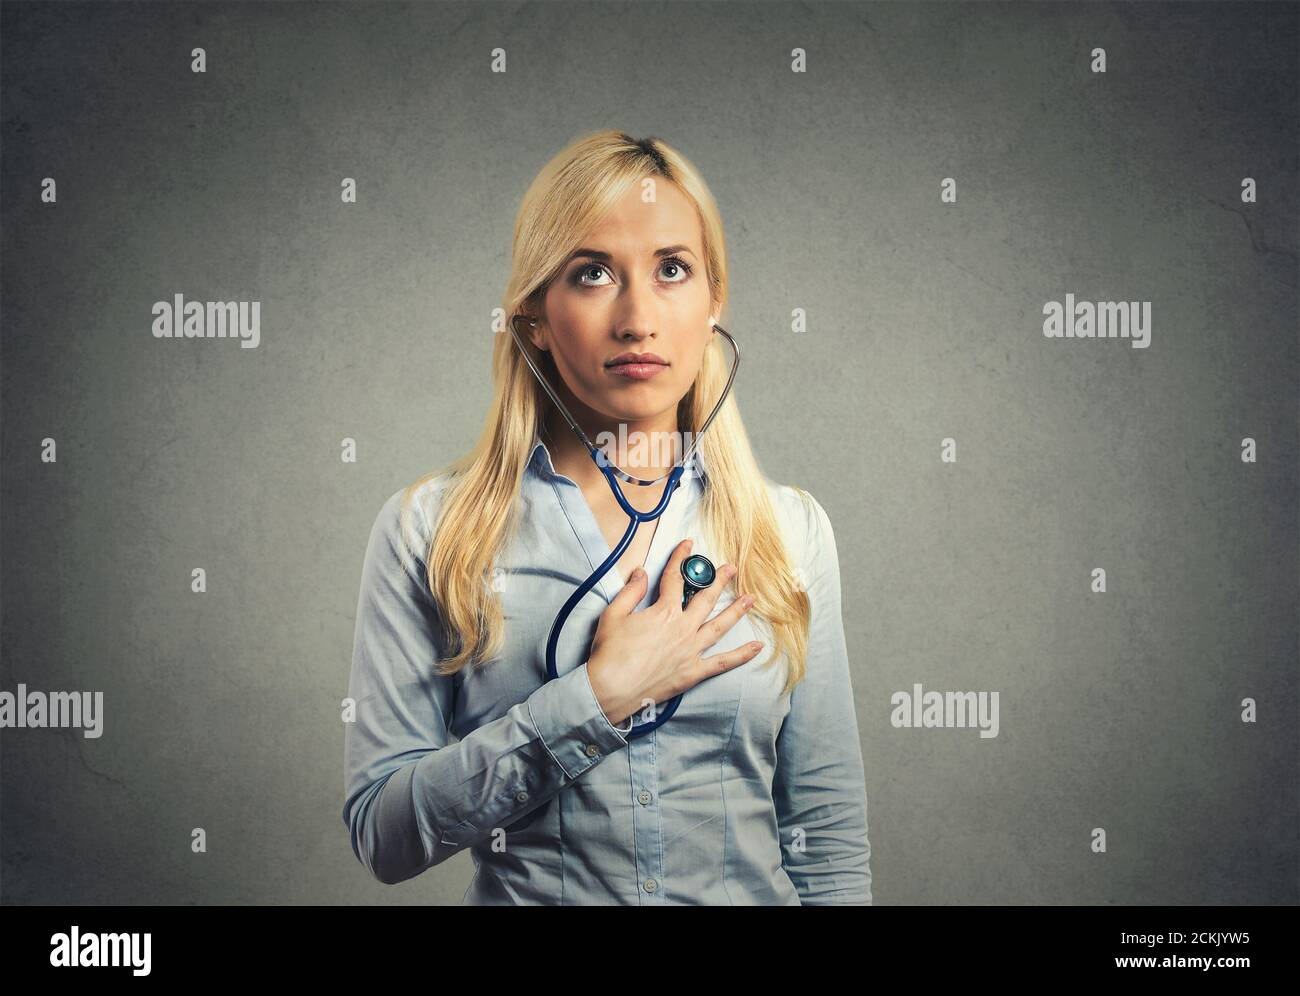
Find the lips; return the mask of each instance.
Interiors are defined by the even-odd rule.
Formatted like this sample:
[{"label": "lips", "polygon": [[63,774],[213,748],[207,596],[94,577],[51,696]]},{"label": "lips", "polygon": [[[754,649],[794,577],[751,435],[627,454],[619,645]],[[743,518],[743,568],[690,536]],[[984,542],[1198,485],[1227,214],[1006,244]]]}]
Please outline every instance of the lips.
[{"label": "lips", "polygon": [[606,368],[612,376],[634,381],[646,381],[658,375],[668,368],[668,361],[653,353],[634,353],[628,352],[617,356],[606,362]]},{"label": "lips", "polygon": [[648,352],[638,353],[627,352],[619,355],[606,362],[607,368],[627,364],[645,365],[649,364],[668,365],[668,361],[656,354]]}]

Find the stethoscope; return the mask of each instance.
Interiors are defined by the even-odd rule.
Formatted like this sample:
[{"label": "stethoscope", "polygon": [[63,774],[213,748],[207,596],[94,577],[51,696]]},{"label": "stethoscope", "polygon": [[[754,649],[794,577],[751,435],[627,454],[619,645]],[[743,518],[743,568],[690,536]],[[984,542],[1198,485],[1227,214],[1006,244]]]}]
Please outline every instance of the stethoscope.
[{"label": "stethoscope", "polygon": [[[727,381],[721,396],[682,457],[668,473],[651,480],[642,480],[629,475],[613,464],[603,450],[593,445],[541,372],[525,347],[516,323],[521,320],[535,327],[537,322],[524,315],[515,315],[510,322],[511,333],[530,369],[604,475],[617,501],[629,517],[629,525],[616,547],[588,578],[579,585],[557,614],[550,632],[546,649],[547,681],[557,679],[556,651],[562,629],[573,609],[615,563],[631,543],[640,524],[657,519],[663,513],[706,432],[729,394],[740,360],[739,348],[733,336],[715,322],[712,327],[724,336],[732,348],[734,356]],[[684,609],[695,593],[710,586],[716,577],[716,569],[707,557],[695,553],[682,563]],[[617,478],[641,486],[647,486],[667,478],[663,494],[655,508],[646,512],[639,511],[628,503]],[[619,731],[628,738],[643,736],[664,723],[674,714],[684,693],[679,693],[669,701],[653,720],[633,724],[629,731]]]}]

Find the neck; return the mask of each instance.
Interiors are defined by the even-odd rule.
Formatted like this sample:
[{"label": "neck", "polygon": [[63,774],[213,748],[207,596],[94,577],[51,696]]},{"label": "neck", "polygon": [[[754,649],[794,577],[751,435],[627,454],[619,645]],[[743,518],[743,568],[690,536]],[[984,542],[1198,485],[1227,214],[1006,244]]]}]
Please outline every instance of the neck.
[{"label": "neck", "polygon": [[[652,442],[671,439],[678,430],[675,408],[652,418],[620,423],[586,407],[570,397],[565,399],[566,405],[593,445],[605,449],[619,469],[637,478],[652,480],[668,473],[674,466],[672,447],[657,445],[635,445],[637,440],[643,438]],[[559,411],[552,409],[548,414],[542,437],[548,448],[556,471],[570,478],[582,488],[606,488],[604,475]],[[657,481],[646,489],[621,481],[629,497],[643,490],[662,491],[663,481]],[[618,441],[626,436],[627,452],[620,452]],[[603,441],[613,438],[613,445],[602,446]],[[620,434],[620,424],[625,427]]]}]

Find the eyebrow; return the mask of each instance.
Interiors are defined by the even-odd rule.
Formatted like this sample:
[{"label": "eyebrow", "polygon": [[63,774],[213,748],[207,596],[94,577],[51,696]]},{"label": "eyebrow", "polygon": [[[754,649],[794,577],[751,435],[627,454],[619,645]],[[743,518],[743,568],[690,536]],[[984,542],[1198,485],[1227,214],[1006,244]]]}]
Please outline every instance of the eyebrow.
[{"label": "eyebrow", "polygon": [[[571,253],[566,263],[578,258],[590,258],[609,263],[613,258],[609,253],[588,248],[580,248]],[[654,256],[661,257],[683,252],[696,255],[687,245],[673,245],[658,249],[654,252]]]}]

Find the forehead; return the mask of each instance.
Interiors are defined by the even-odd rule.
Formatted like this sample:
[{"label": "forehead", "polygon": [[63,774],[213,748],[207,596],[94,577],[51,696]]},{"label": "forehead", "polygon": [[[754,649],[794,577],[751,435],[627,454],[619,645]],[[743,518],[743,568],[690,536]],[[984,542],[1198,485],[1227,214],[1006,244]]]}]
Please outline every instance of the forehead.
[{"label": "forehead", "polygon": [[693,203],[675,184],[657,176],[651,178],[654,182],[654,201],[643,200],[644,183],[639,181],[632,185],[601,222],[583,239],[583,245],[615,253],[650,255],[663,246],[678,244],[686,245],[697,254],[701,253],[702,234],[699,218]]}]

